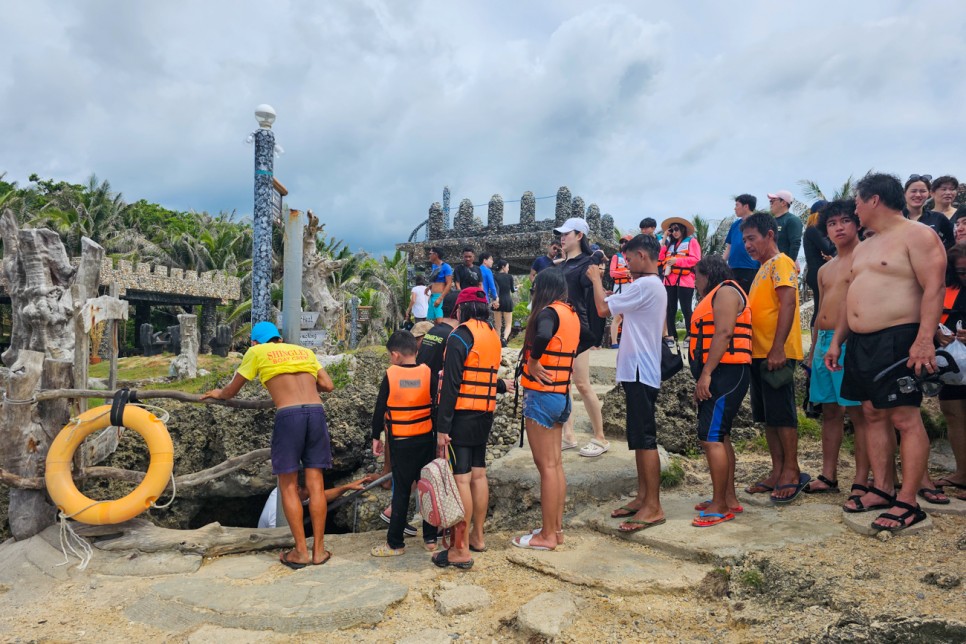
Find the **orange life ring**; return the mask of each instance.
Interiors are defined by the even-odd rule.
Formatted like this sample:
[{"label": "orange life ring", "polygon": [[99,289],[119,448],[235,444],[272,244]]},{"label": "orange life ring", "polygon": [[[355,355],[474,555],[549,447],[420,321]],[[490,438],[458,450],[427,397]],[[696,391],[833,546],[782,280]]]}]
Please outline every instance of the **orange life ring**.
[{"label": "orange life ring", "polygon": [[173,445],[164,423],[153,414],[143,408],[129,405],[123,411],[123,426],[139,433],[146,441],[151,457],[145,478],[131,493],[117,500],[98,502],[87,497],[78,490],[72,479],[71,468],[74,452],[87,436],[110,425],[111,405],[104,405],[85,412],[62,429],[49,448],[46,464],[45,480],[49,496],[64,514],[81,522],[96,525],[115,524],[131,519],[148,509],[166,488],[173,470]]}]

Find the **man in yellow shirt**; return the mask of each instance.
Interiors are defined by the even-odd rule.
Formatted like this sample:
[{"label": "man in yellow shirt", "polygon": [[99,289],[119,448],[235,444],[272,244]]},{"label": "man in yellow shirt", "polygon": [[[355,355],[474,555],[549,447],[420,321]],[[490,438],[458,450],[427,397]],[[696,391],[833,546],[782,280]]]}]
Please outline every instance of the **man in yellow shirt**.
[{"label": "man in yellow shirt", "polygon": [[772,471],[765,479],[746,489],[750,494],[771,492],[771,500],[780,503],[790,503],[810,480],[809,475],[801,473],[797,459],[798,425],[794,385],[795,366],[803,357],[798,291],[798,273],[793,259],[779,251],[776,240],[777,226],[774,217],[766,213],[756,213],[746,218],[740,225],[745,248],[750,256],[761,263],[749,293],[749,304],[752,314],[752,336],[751,400],[754,421],[765,423],[767,440],[772,460]]},{"label": "man in yellow shirt", "polygon": [[[277,409],[271,445],[272,470],[278,478],[284,513],[295,540],[295,548],[280,555],[281,563],[292,569],[300,569],[310,564],[319,565],[326,563],[332,554],[324,549],[324,533],[327,507],[322,469],[332,468],[331,450],[324,409],[318,394],[334,390],[333,383],[313,352],[300,346],[282,343],[279,329],[270,322],[264,321],[253,325],[251,334],[252,346],[246,353],[232,381],[223,389],[213,389],[201,397],[227,400],[234,397],[246,382],[258,376],[268,390]],[[305,482],[309,492],[309,510],[313,529],[314,541],[311,557],[308,552],[303,521],[303,511],[298,489],[298,472],[301,466],[305,471]]]}]

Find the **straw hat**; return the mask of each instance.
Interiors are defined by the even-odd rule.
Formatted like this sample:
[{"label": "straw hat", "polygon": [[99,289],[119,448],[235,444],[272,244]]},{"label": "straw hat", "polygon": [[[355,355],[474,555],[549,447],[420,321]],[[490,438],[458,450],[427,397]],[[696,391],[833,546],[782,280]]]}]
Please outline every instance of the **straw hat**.
[{"label": "straw hat", "polygon": [[661,230],[666,231],[672,224],[676,224],[684,226],[686,230],[686,237],[692,236],[695,231],[694,225],[689,221],[680,217],[670,217],[661,222]]}]

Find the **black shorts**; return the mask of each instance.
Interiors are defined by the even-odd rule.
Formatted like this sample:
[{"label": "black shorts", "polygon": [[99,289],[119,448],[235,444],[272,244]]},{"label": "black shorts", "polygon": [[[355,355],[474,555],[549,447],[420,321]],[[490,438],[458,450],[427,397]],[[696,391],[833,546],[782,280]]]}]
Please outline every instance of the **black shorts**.
[{"label": "black shorts", "polygon": [[[844,361],[844,374],[841,390],[841,397],[858,401],[870,401],[876,410],[906,406],[920,407],[923,393],[917,389],[909,393],[901,393],[897,379],[904,377],[914,377],[913,370],[905,366],[904,361],[908,359],[910,349],[919,331],[919,323],[907,323],[872,333],[851,333]],[[879,374],[900,361],[904,362],[889,370],[879,381],[874,380]]]},{"label": "black shorts", "polygon": [[449,456],[450,463],[453,469],[454,475],[467,474],[471,472],[472,468],[486,468],[486,444],[474,446],[451,445],[452,451]]},{"label": "black shorts", "polygon": [[[766,358],[754,358],[750,369],[751,403],[753,418],[754,422],[761,422],[770,427],[798,427],[798,415],[795,397],[794,381],[779,388],[774,388],[764,382],[761,376],[762,365],[766,362]],[[788,360],[794,369],[796,360]]]},{"label": "black shorts", "polygon": [[622,382],[626,397],[626,426],[628,449],[633,450],[652,450],[657,449],[657,442],[655,412],[655,405],[659,390],[639,382]]},{"label": "black shorts", "polygon": [[711,398],[698,404],[698,439],[703,442],[721,442],[723,438],[730,435],[733,421],[749,388],[751,366],[745,364],[719,364],[712,373],[710,385]]}]

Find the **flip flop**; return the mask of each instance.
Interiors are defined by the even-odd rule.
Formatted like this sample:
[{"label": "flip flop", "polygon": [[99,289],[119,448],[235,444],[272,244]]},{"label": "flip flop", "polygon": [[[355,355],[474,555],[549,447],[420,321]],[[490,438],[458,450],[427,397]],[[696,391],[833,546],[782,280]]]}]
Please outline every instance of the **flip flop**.
[{"label": "flip flop", "polygon": [[472,552],[479,553],[483,553],[487,551],[488,550],[485,546],[482,548],[478,548],[474,546],[471,544],[468,549]]},{"label": "flip flop", "polygon": [[800,473],[799,482],[796,484],[788,484],[780,485],[775,488],[775,491],[786,489],[794,488],[795,492],[790,496],[782,498],[775,497],[773,493],[770,497],[770,501],[777,503],[791,503],[811,480],[810,474]]},{"label": "flip flop", "polygon": [[605,443],[593,437],[588,444],[581,448],[579,452],[580,456],[595,458],[601,456],[609,450],[610,446],[609,442]]},{"label": "flip flop", "polygon": [[951,502],[949,498],[938,499],[934,500],[927,497],[927,495],[931,495],[935,497],[941,495],[945,497],[944,491],[940,488],[935,489],[923,488],[917,491],[919,497],[932,504],[939,505],[947,505]]},{"label": "flip flop", "polygon": [[952,487],[961,490],[966,490],[966,484],[959,484],[952,481],[947,478],[942,478],[935,482],[937,488]]},{"label": "flip flop", "polygon": [[821,489],[811,489],[810,485],[805,487],[802,491],[807,494],[826,494],[839,493],[840,491],[837,480],[830,480],[821,474],[818,475],[816,480],[823,483],[828,487]]},{"label": "flip flop", "polygon": [[747,494],[758,494],[770,492],[774,491],[774,487],[768,485],[761,481],[760,481],[744,489]]},{"label": "flip flop", "polygon": [[708,527],[735,519],[735,515],[731,513],[726,514],[714,513],[708,513],[701,511],[699,517],[693,518],[692,525],[699,528]]},{"label": "flip flop", "polygon": [[300,570],[308,566],[308,563],[301,563],[288,560],[288,556],[295,550],[291,550],[289,551],[280,553],[279,559],[280,563],[293,570]]},{"label": "flip flop", "polygon": [[451,562],[448,558],[448,550],[443,550],[432,557],[432,563],[438,567],[444,568],[450,566],[455,567],[461,570],[467,570],[471,569],[474,563],[472,559],[466,562]]},{"label": "flip flop", "polygon": [[[665,517],[656,521],[651,522],[636,520],[625,520],[618,528],[619,532],[624,533],[634,533],[642,530],[661,525],[667,522]],[[625,528],[624,525],[631,525],[636,527],[629,528]]]},{"label": "flip flop", "polygon": [[611,512],[610,517],[613,518],[623,518],[632,516],[638,512],[639,508],[635,509],[625,505]]},{"label": "flip flop", "polygon": [[[711,505],[712,501],[709,499],[699,503],[694,506],[694,510],[699,511],[705,511]],[[743,513],[743,506],[737,505],[729,508],[730,512],[734,514],[738,514]]]},{"label": "flip flop", "polygon": [[326,564],[331,558],[333,554],[329,551],[324,551],[325,555],[325,556],[322,561],[318,562],[313,561],[311,565],[317,566]]}]

